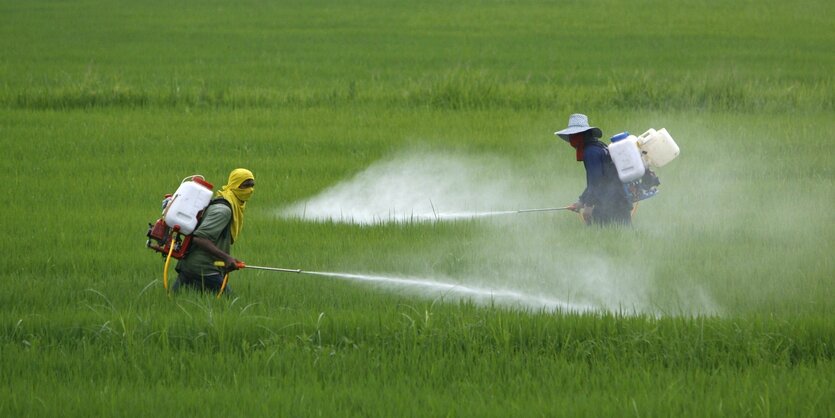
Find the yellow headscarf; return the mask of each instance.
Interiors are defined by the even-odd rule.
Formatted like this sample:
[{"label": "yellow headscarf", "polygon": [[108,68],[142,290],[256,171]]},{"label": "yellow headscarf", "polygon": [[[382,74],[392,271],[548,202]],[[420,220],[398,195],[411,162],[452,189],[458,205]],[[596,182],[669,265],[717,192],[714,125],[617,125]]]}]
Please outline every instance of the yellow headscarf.
[{"label": "yellow headscarf", "polygon": [[251,197],[254,187],[243,189],[240,188],[241,184],[247,180],[252,179],[254,182],[254,176],[250,170],[239,168],[232,171],[229,176],[227,184],[223,186],[221,190],[217,192],[218,196],[222,197],[230,203],[233,215],[230,228],[233,243],[236,241],[243,224],[243,215],[246,202]]}]

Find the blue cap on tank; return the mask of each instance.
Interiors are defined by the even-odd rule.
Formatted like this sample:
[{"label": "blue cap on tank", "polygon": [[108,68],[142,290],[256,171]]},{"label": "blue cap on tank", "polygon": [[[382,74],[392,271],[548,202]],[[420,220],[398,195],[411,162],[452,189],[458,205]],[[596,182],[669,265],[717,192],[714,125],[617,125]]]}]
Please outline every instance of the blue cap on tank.
[{"label": "blue cap on tank", "polygon": [[629,132],[625,132],[627,131],[620,133],[615,135],[610,138],[610,142],[613,143],[617,142],[628,137],[629,136]]}]

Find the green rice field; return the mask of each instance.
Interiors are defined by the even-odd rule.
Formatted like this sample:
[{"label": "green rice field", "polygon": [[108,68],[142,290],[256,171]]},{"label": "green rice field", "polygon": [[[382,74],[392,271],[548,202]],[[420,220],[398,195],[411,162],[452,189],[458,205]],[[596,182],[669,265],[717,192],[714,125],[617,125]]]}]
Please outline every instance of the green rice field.
[{"label": "green rice field", "polygon": [[[111,1],[0,1],[0,164],[6,199],[0,222],[0,283],[0,416],[557,417],[835,417],[835,91],[835,3],[824,1],[480,1]],[[305,270],[301,275],[244,269],[230,274],[231,297],[191,293],[167,296],[163,284],[163,256],[145,248],[147,225],[160,217],[160,200],[189,175],[202,174],[219,189],[238,166],[252,170],[257,182],[233,256],[251,265]],[[576,201],[586,177],[571,148],[553,135],[578,111],[609,136],[666,127],[681,148],[681,156],[656,171],[662,182],[658,196],[640,203],[630,228],[588,228],[570,211],[442,218],[443,213],[479,214],[563,206]]]}]

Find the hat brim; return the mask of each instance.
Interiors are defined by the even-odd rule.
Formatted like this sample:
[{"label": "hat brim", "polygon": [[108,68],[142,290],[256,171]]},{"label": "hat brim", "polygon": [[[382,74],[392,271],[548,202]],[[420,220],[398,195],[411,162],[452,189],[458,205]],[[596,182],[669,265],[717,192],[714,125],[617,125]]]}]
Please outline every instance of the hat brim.
[{"label": "hat brim", "polygon": [[602,132],[599,128],[595,127],[570,127],[557,132],[553,133],[558,136],[565,141],[569,143],[569,135],[584,132],[591,130],[594,137],[598,138],[602,137]]}]

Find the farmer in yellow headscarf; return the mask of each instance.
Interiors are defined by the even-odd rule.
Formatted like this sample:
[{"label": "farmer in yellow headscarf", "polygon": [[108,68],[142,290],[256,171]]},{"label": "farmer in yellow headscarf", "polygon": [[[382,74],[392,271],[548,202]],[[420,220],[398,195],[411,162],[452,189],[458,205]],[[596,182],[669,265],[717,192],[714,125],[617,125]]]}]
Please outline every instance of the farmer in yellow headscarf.
[{"label": "farmer in yellow headscarf", "polygon": [[[199,290],[211,291],[216,293],[220,291],[225,273],[236,269],[239,261],[230,255],[231,245],[238,240],[242,228],[245,208],[254,191],[255,179],[251,171],[239,167],[231,172],[227,183],[221,189],[205,210],[201,220],[192,235],[192,243],[187,255],[178,262],[176,269],[179,274],[172,290],[176,293],[183,286]],[[231,289],[227,286],[225,290],[226,295],[231,295]]]}]

